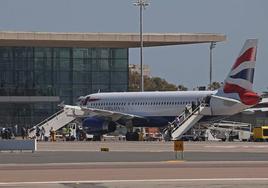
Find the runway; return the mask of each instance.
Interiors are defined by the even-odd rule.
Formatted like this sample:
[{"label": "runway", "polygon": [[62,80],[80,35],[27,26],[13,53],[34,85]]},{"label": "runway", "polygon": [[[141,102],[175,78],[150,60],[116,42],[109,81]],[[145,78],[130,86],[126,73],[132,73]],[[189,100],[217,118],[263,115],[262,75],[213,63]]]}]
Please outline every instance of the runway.
[{"label": "runway", "polygon": [[166,182],[167,184],[177,182],[174,186],[178,185],[178,182],[187,182],[206,181],[209,183],[219,181],[228,182],[232,181],[237,182],[243,182],[251,180],[256,181],[268,182],[268,177],[267,172],[268,162],[196,162],[174,161],[168,161],[166,162],[152,162],[130,163],[93,163],[87,164],[83,163],[79,164],[45,164],[41,165],[37,164],[33,165],[2,165],[0,168],[0,186],[10,186],[23,185],[25,186],[39,184],[44,185],[45,183],[51,185],[74,184],[78,184],[83,187],[83,183],[90,184],[103,183],[110,184],[135,183],[149,182],[160,183]]},{"label": "runway", "polygon": [[[12,152],[14,153],[6,152],[2,152],[0,155],[0,164],[36,164],[59,163],[81,163],[104,162],[154,162],[176,160],[174,152],[115,152],[102,152],[98,151],[94,152],[72,151],[55,151],[51,152],[47,151],[40,151],[35,153],[27,152]],[[187,161],[268,161],[268,153],[235,152],[230,153],[228,152],[184,152],[184,160]],[[181,154],[182,153],[178,152],[178,159],[181,159]]]},{"label": "runway", "polygon": [[[115,141],[106,141],[104,142],[52,142],[54,143],[48,142],[39,142],[37,147],[38,151],[96,151],[100,151],[100,147],[106,147],[110,149],[110,151],[123,152],[168,152],[173,151],[173,147],[174,143],[172,142],[137,142]],[[211,142],[184,142],[185,148],[184,146],[186,152],[255,152],[253,153],[260,152],[268,152],[268,143],[263,142]]]},{"label": "runway", "polygon": [[[175,159],[175,154],[173,150],[173,142],[115,142],[112,141],[108,142],[38,142],[36,153],[26,152],[4,152],[0,153],[0,164],[23,164],[70,163],[108,162],[148,162],[167,161]],[[185,142],[184,160],[189,161],[268,161],[268,143],[218,142]],[[99,152],[102,147],[109,148],[109,152]],[[178,152],[178,157],[181,158],[181,152]]]},{"label": "runway", "polygon": [[[237,143],[185,142],[185,149],[184,160],[175,160],[172,142],[57,142],[55,143],[46,142],[42,143],[38,143],[38,149],[36,153],[26,152],[0,152],[0,187],[42,187],[65,188],[73,187],[77,188],[92,187],[100,188],[101,187],[155,187],[212,187],[267,187],[268,181],[268,154],[267,143]],[[100,147],[107,147],[111,150],[108,152],[100,152]]]}]

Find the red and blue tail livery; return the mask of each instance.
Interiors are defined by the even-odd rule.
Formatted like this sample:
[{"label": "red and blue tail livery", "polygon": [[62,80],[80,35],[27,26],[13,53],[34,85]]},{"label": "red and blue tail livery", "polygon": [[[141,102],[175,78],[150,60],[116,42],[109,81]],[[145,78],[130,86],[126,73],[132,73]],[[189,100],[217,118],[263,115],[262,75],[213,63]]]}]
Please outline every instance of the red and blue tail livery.
[{"label": "red and blue tail livery", "polygon": [[224,93],[237,93],[242,103],[246,105],[253,105],[258,103],[260,99],[259,95],[258,95],[252,90],[254,74],[255,64],[256,60],[257,44],[257,39],[248,39],[245,43],[244,45],[229,74],[225,80],[224,89]]}]

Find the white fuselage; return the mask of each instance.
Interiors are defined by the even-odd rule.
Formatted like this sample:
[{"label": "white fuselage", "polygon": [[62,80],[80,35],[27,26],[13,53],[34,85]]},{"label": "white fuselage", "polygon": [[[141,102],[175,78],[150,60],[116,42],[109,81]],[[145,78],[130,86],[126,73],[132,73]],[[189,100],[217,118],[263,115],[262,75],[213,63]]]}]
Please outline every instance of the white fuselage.
[{"label": "white fuselage", "polygon": [[99,93],[93,94],[86,96],[90,98],[86,105],[90,108],[95,108],[131,114],[147,117],[170,117],[177,116],[184,110],[186,105],[193,103],[191,102],[197,103],[203,100],[203,98],[209,95],[217,93],[215,91],[167,91],[163,92],[139,92],[105,93]]}]

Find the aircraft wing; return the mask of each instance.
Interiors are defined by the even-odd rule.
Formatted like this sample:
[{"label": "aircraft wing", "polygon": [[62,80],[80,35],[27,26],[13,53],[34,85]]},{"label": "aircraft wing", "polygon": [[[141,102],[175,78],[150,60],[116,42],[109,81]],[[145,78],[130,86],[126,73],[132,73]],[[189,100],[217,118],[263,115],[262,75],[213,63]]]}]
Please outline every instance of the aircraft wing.
[{"label": "aircraft wing", "polygon": [[261,108],[250,108],[243,111],[244,112],[253,112],[251,113],[259,111],[260,112],[267,112],[268,111],[268,107],[265,107]]},{"label": "aircraft wing", "polygon": [[136,115],[130,114],[114,111],[107,110],[101,109],[91,108],[76,106],[68,105],[64,105],[64,109],[71,109],[71,112],[67,114],[70,116],[81,117],[100,117],[105,119],[109,119],[113,121],[117,121],[121,119],[128,120],[135,118],[143,119],[147,119],[145,117]]},{"label": "aircraft wing", "polygon": [[267,98],[263,98],[259,104],[268,104],[268,98],[266,97]]}]

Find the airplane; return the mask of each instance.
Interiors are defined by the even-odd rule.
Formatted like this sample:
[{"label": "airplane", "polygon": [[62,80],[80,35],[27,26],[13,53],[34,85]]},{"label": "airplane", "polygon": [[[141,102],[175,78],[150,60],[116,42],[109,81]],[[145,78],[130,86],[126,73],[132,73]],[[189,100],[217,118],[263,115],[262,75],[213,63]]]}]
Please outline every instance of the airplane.
[{"label": "airplane", "polygon": [[[217,116],[228,116],[233,115],[251,107],[259,103],[262,98],[252,90],[257,48],[257,39],[247,39],[239,55],[226,78],[222,87],[217,90],[211,91],[172,91],[136,92],[122,92],[100,93],[96,93],[85,96],[79,97],[79,106],[64,105],[64,108],[69,108],[83,111],[86,115],[83,119],[82,124],[85,131],[96,136],[112,132],[116,130],[117,125],[122,125],[128,128],[137,127],[165,127],[184,111],[186,106],[193,103],[198,104],[208,98],[208,102],[212,112],[210,116],[211,118]],[[127,132],[126,137],[127,140],[133,140],[133,132]]]}]

